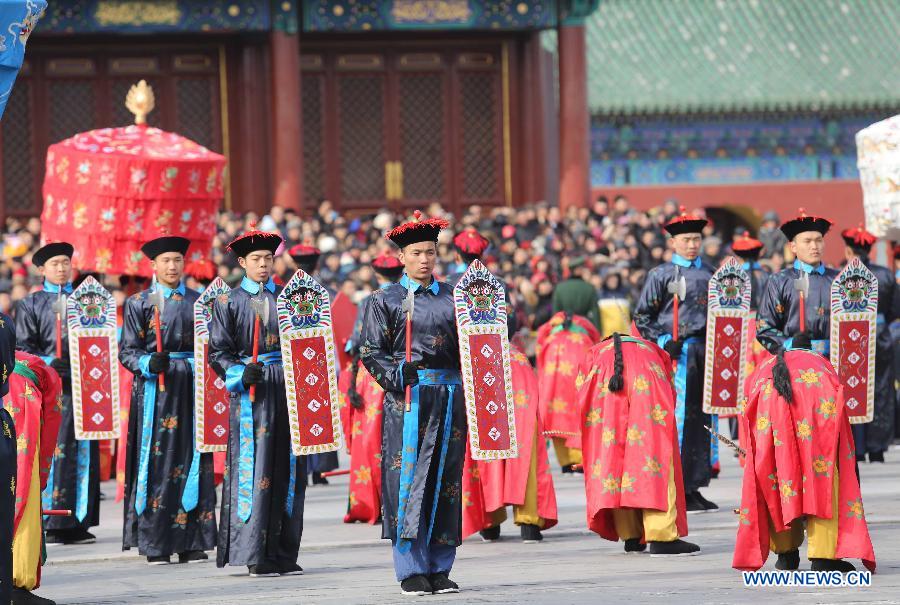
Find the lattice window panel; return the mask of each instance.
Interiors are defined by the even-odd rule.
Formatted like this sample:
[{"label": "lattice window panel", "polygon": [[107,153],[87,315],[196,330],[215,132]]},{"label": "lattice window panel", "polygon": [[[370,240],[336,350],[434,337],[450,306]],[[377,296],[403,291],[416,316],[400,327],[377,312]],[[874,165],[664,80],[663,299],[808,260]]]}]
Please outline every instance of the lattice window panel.
[{"label": "lattice window panel", "polygon": [[341,162],[340,175],[342,200],[347,202],[381,200],[385,199],[383,134],[384,79],[381,75],[363,76],[342,76],[338,82],[339,141]]},{"label": "lattice window panel", "polygon": [[125,105],[125,99],[129,89],[141,79],[145,79],[153,89],[156,96],[156,109],[147,115],[147,123],[152,126],[161,127],[161,106],[166,100],[161,98],[163,89],[157,80],[139,76],[131,78],[111,81],[110,88],[110,103],[112,111],[112,122],[109,126],[118,127],[123,127],[134,123],[134,116]]},{"label": "lattice window panel", "polygon": [[442,200],[445,196],[446,179],[445,144],[443,74],[419,74],[401,76],[399,89],[400,107],[400,150],[403,167],[403,197],[411,200]]},{"label": "lattice window panel", "polygon": [[96,109],[94,85],[94,81],[52,80],[48,86],[50,113],[49,130],[50,144],[55,143],[79,133],[98,127],[95,123]]},{"label": "lattice window panel", "polygon": [[35,202],[34,165],[38,158],[35,152],[31,128],[32,122],[31,100],[32,92],[31,82],[21,78],[13,89],[2,120],[3,146],[2,154],[3,182],[3,198],[6,210],[13,213],[36,213]]},{"label": "lattice window panel", "polygon": [[497,159],[500,152],[500,142],[497,135],[499,114],[497,110],[497,94],[494,74],[478,73],[460,73],[460,95],[461,99],[460,116],[462,139],[463,197],[467,199],[483,199],[498,197]]},{"label": "lattice window panel", "polygon": [[176,103],[178,122],[175,129],[177,133],[190,139],[214,151],[222,152],[217,142],[217,136],[218,126],[214,120],[213,103],[217,101],[215,96],[216,92],[212,79],[208,78],[179,78],[176,83]]},{"label": "lattice window panel", "polygon": [[303,127],[302,136],[304,177],[303,182],[306,201],[315,202],[325,198],[324,179],[323,116],[322,90],[324,83],[324,77],[316,75],[302,76],[301,88],[302,94],[302,123]]}]

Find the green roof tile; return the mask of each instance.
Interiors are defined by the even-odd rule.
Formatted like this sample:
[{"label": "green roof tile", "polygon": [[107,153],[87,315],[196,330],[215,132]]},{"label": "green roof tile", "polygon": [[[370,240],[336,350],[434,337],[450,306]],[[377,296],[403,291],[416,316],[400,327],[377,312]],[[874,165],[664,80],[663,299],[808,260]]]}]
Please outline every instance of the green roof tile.
[{"label": "green roof tile", "polygon": [[586,23],[590,107],[595,114],[841,109],[900,106],[900,0],[604,0]]}]

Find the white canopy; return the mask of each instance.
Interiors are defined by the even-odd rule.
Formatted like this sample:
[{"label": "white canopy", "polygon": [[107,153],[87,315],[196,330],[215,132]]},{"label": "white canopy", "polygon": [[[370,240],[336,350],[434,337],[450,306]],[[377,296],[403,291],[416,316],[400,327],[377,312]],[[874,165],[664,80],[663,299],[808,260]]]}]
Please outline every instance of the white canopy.
[{"label": "white canopy", "polygon": [[877,236],[893,240],[900,240],[900,114],[876,123],[856,133],[856,142],[858,153],[858,166],[864,197],[864,205],[866,229]]}]

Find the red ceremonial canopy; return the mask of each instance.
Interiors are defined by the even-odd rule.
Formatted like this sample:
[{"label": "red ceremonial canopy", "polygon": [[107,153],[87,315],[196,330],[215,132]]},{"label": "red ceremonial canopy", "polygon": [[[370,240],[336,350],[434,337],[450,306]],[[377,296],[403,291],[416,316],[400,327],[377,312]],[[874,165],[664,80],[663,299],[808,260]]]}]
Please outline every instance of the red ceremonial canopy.
[{"label": "red ceremonial canopy", "polygon": [[[153,106],[153,94],[143,82],[130,91],[127,103],[136,115],[138,124],[121,128],[107,128],[81,133],[48,147],[43,188],[44,206],[42,217],[43,238],[47,241],[67,241],[74,245],[73,265],[78,269],[112,274],[151,275],[149,262],[140,251],[140,246],[148,240],[164,235],[178,235],[191,240],[187,261],[197,261],[209,257],[219,203],[223,199],[226,158],[186,138],[143,124],[143,117]],[[133,96],[136,92],[145,96],[137,98],[137,106]]]}]

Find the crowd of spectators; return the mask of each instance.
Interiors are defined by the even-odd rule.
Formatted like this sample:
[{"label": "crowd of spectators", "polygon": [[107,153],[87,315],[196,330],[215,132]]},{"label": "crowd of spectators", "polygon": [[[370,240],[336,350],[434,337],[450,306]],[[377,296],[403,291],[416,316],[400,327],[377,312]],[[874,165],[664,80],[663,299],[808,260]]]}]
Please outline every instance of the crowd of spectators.
[{"label": "crowd of spectators", "polygon": [[[571,208],[564,212],[554,205],[542,204],[514,208],[472,206],[456,218],[437,205],[422,209],[426,216],[444,216],[452,225],[440,235],[437,275],[447,275],[463,268],[456,264],[452,238],[462,229],[473,227],[492,242],[484,258],[489,269],[507,282],[513,304],[520,310],[528,327],[536,328],[551,316],[554,284],[576,272],[596,288],[600,297],[636,301],[648,270],[670,257],[661,225],[680,212],[675,200],[646,212],[634,209],[623,195],[610,201],[601,196],[588,208]],[[323,201],[312,216],[302,218],[289,210],[274,206],[267,215],[220,213],[211,258],[220,276],[233,285],[241,278],[237,261],[225,246],[254,223],[258,229],[278,232],[286,239],[286,248],[299,243],[314,245],[322,251],[317,278],[357,302],[379,286],[369,262],[392,245],[383,237],[385,232],[406,218],[386,210],[374,214],[354,217],[342,216],[329,201]],[[34,218],[23,221],[11,218],[7,220],[0,280],[0,310],[6,311],[41,281],[29,258],[40,242],[40,221]],[[704,242],[703,258],[716,266],[742,228],[726,235],[710,223]],[[777,216],[767,215],[759,232],[769,251],[783,250]],[[293,263],[288,253],[276,256],[276,273],[287,278],[293,271]],[[104,282],[122,300],[129,282],[108,275]],[[773,271],[782,268],[782,255],[769,252],[764,260]],[[576,257],[585,262],[571,271],[569,264]],[[702,214],[702,209],[692,208],[692,212]]]}]

